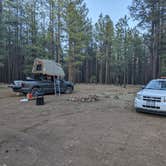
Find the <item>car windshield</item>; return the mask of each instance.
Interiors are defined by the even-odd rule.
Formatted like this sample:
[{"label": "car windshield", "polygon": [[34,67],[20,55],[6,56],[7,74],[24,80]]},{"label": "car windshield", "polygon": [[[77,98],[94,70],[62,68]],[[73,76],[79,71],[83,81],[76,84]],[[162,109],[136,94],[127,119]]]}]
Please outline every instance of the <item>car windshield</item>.
[{"label": "car windshield", "polygon": [[148,82],[148,85],[144,88],[147,89],[160,90],[166,90],[166,81],[160,80],[152,80],[152,82],[151,80],[149,84]]}]

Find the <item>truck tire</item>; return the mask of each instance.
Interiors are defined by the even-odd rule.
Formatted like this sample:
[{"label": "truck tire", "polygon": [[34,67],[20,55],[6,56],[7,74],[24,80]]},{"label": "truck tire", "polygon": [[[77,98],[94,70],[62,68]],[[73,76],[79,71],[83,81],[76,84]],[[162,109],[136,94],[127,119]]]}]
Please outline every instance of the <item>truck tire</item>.
[{"label": "truck tire", "polygon": [[25,96],[28,94],[25,92],[21,93]]}]

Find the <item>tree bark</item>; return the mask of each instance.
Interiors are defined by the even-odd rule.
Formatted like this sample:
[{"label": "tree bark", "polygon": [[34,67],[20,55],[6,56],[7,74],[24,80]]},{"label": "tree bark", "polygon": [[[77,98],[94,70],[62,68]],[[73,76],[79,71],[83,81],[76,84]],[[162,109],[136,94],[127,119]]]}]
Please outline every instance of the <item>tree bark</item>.
[{"label": "tree bark", "polygon": [[109,83],[108,82],[108,76],[109,78],[108,71],[108,66],[109,68],[108,61],[108,46],[106,46],[106,55],[105,68],[105,84]]}]

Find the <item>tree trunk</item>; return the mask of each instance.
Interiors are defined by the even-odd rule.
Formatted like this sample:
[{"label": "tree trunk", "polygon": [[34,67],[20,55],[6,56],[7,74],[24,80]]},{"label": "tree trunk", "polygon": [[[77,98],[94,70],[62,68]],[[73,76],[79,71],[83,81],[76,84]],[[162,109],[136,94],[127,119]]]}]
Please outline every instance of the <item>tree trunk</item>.
[{"label": "tree trunk", "polygon": [[71,40],[69,37],[69,58],[68,71],[68,75],[69,79],[68,77],[69,81],[74,82],[75,82],[75,70],[73,66],[74,64],[73,65],[74,61],[73,59],[74,57],[74,45],[73,45]]},{"label": "tree trunk", "polygon": [[60,0],[58,0],[57,5],[58,5],[57,12],[57,31],[56,35],[57,33],[56,38],[56,60],[58,63],[62,63],[62,55],[61,40],[61,11]]},{"label": "tree trunk", "polygon": [[108,61],[108,46],[106,46],[106,55],[105,68],[105,84],[108,84],[108,76],[109,78],[108,71],[108,66],[109,68]]},{"label": "tree trunk", "polygon": [[157,62],[158,58],[158,54],[157,50],[158,50],[157,46],[158,40],[158,34],[157,36],[158,32],[157,24],[156,15],[157,9],[155,1],[153,1],[152,14],[153,12],[152,27],[152,51],[153,63],[152,67],[153,65],[152,75],[154,79],[157,78],[157,72],[158,68],[157,70],[158,64],[158,60]]},{"label": "tree trunk", "polygon": [[101,59],[100,63],[100,67],[99,76],[99,83],[102,84],[103,82],[103,61]]},{"label": "tree trunk", "polygon": [[49,22],[50,26],[50,53],[52,58],[56,60],[55,61],[57,60],[55,54],[55,45],[54,47],[55,43],[54,39],[55,41],[54,36],[54,9],[55,11],[54,5],[54,1],[52,0],[50,2],[50,19],[49,17],[50,21],[50,24]]},{"label": "tree trunk", "polygon": [[85,64],[86,68],[85,66],[86,70],[86,75],[85,78],[86,76],[85,81],[87,84],[89,81],[89,69],[88,56],[85,61],[86,65]]},{"label": "tree trunk", "polygon": [[124,70],[123,77],[123,85],[125,89],[126,87],[126,70]]}]

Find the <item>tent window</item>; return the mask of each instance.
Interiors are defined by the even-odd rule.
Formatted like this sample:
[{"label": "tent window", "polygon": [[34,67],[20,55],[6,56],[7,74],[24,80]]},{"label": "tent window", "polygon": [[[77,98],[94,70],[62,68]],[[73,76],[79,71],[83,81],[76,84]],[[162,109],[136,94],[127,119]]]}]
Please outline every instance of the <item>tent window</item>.
[{"label": "tent window", "polygon": [[42,64],[38,64],[36,67],[36,71],[42,71]]}]

